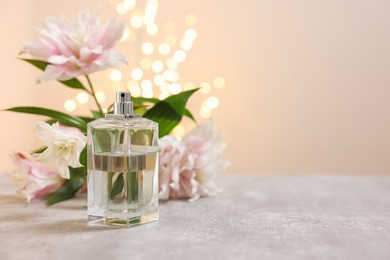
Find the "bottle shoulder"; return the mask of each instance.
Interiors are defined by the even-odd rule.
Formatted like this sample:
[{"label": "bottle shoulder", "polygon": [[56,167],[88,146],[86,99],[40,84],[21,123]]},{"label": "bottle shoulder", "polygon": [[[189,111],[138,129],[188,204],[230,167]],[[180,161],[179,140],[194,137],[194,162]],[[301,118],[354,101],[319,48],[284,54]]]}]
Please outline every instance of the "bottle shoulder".
[{"label": "bottle shoulder", "polygon": [[158,128],[158,123],[146,118],[130,118],[116,119],[108,118],[110,119],[105,118],[102,118],[95,120],[88,123],[88,127],[97,128],[104,128],[108,127],[119,128]]}]

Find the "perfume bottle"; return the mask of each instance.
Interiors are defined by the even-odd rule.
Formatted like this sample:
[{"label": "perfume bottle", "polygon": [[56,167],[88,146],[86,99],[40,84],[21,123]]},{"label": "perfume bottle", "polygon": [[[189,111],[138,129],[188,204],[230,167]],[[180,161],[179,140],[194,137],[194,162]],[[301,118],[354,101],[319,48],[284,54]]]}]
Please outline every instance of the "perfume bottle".
[{"label": "perfume bottle", "polygon": [[88,123],[88,224],[107,225],[115,225],[127,227],[158,221],[158,124],[133,113],[133,105],[130,94],[126,92],[117,92],[114,107],[114,114],[108,114],[103,118]]}]

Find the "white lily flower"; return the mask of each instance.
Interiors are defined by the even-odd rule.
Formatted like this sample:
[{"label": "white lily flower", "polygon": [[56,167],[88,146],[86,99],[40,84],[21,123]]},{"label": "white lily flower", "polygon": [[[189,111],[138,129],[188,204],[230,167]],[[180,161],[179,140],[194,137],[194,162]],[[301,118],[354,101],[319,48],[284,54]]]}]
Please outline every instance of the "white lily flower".
[{"label": "white lily flower", "polygon": [[56,166],[59,174],[64,178],[68,179],[70,178],[70,174],[68,166],[75,167],[82,167],[79,160],[80,154],[86,144],[87,140],[83,133],[76,128],[68,127],[60,125],[59,121],[51,126],[45,122],[39,122],[35,124],[35,131],[38,136],[45,144],[48,148],[42,153],[38,154],[34,154],[35,158],[39,161],[46,163],[54,163]]}]

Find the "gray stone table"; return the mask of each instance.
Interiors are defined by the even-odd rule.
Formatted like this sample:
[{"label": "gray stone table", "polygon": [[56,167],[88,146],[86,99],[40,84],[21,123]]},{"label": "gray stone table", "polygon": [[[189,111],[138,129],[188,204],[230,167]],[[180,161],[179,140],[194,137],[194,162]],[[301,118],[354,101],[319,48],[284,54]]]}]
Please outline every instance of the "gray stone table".
[{"label": "gray stone table", "polygon": [[224,191],[219,197],[205,198],[195,202],[179,201],[169,201],[160,205],[160,221],[127,229],[88,226],[86,222],[86,198],[82,196],[48,208],[41,202],[27,204],[13,195],[16,189],[9,177],[3,174],[0,178],[0,260],[16,259],[39,260],[85,259],[89,260],[114,259],[243,259],[354,259],[390,259],[390,177],[313,175],[307,176],[221,175],[217,181]]}]

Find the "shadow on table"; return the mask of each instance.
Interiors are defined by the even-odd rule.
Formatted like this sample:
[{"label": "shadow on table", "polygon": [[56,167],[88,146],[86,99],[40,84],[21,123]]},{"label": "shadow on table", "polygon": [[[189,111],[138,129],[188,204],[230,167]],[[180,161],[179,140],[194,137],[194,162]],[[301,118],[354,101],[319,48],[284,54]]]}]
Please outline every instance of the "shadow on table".
[{"label": "shadow on table", "polygon": [[[51,223],[39,224],[30,226],[30,230],[33,230],[40,233],[43,231],[46,233],[58,234],[65,233],[72,234],[70,233],[91,232],[99,232],[128,229],[123,227],[109,226],[89,225],[86,219],[82,219],[78,219],[59,221],[55,223]],[[132,229],[136,229],[144,225],[136,226],[130,228]]]}]

